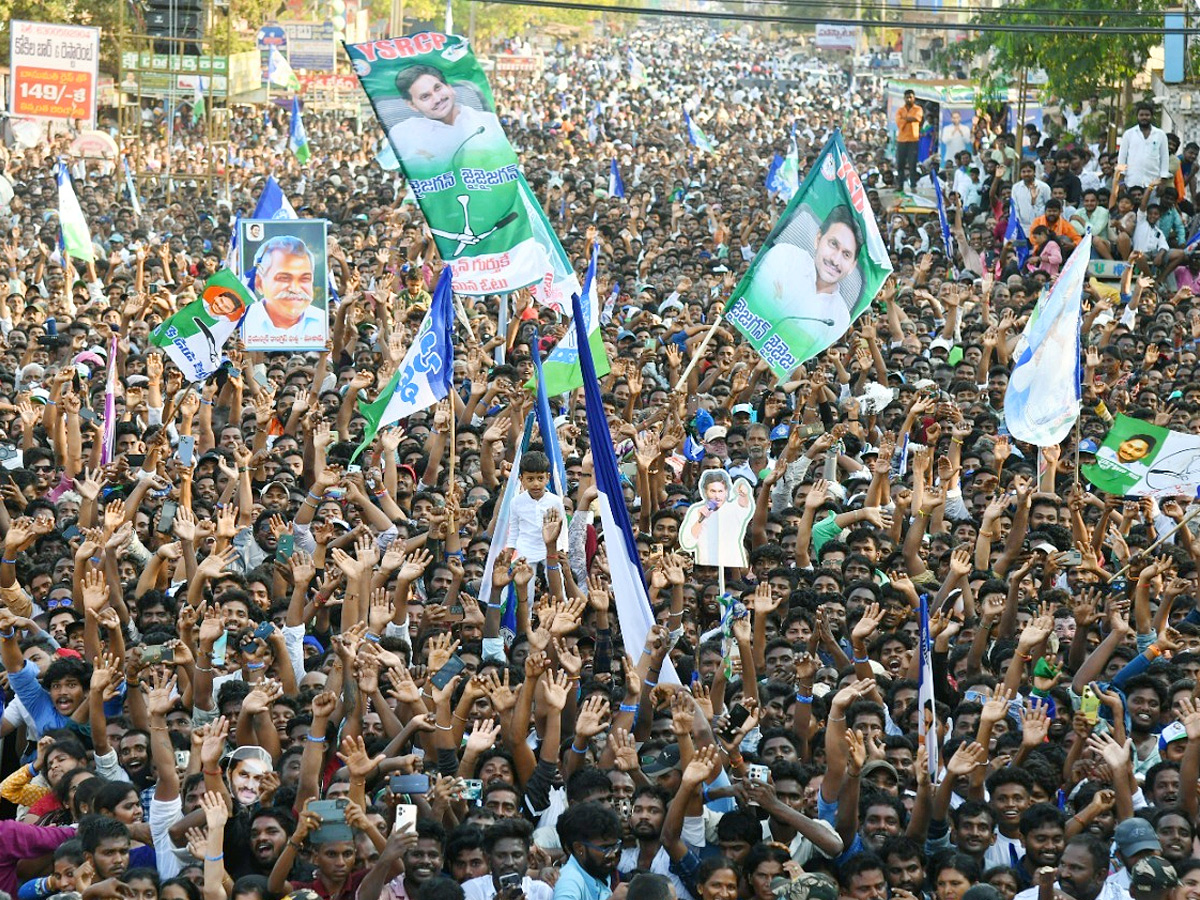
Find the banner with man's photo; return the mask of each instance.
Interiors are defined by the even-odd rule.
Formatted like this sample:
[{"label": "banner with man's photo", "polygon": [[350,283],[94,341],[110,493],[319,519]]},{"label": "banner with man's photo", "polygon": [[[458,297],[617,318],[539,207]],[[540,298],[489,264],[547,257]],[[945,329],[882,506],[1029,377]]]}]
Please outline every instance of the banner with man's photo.
[{"label": "banner with man's photo", "polygon": [[323,350],[329,335],[328,304],[327,221],[315,219],[245,219],[240,221],[238,240],[239,265],[245,282],[256,298],[242,319],[242,340],[246,350],[270,351]]},{"label": "banner with man's photo", "polygon": [[1096,463],[1081,466],[1081,473],[1094,487],[1111,494],[1123,496],[1169,496],[1179,494],[1195,496],[1200,485],[1200,436],[1170,430],[1120,413],[1096,453]]},{"label": "banner with man's photo", "polygon": [[872,301],[892,270],[886,247],[868,203],[865,188],[854,169],[839,130],[831,136],[730,298],[724,317],[742,331],[779,378],[787,379],[799,365],[819,354],[841,338]]},{"label": "banner with man's photo", "polygon": [[230,269],[222,268],[207,280],[198,299],[188,304],[158,326],[150,336],[151,343],[165,350],[190,382],[202,381],[217,371],[223,360],[223,348],[226,341],[234,332],[254,299],[242,281]]},{"label": "banner with man's photo", "polygon": [[539,302],[562,310],[581,289],[570,263],[519,167],[519,160],[500,123],[488,81],[465,37],[431,32],[346,46],[347,53],[426,219],[443,261],[451,266],[455,293],[469,295],[504,293],[528,287]]}]

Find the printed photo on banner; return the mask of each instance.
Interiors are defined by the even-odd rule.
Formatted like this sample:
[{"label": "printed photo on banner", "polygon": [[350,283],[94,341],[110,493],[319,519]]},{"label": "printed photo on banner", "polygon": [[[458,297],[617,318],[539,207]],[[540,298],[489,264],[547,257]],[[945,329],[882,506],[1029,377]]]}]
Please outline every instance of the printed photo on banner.
[{"label": "printed photo on banner", "polygon": [[1082,475],[1096,487],[1108,493],[1125,496],[1168,496],[1178,494],[1195,495],[1200,483],[1200,436],[1173,431],[1129,416],[1118,415],[1110,431],[1095,453],[1095,464],[1082,466]]},{"label": "printed photo on banner", "polygon": [[788,378],[797,366],[820,353],[842,337],[875,296],[891,269],[887,251],[867,203],[865,191],[838,132],[830,139],[733,294],[725,317],[743,332],[780,378]]},{"label": "printed photo on banner", "polygon": [[749,481],[744,478],[733,479],[728,472],[720,469],[710,469],[702,474],[699,481],[699,491],[702,499],[687,509],[679,533],[679,544],[682,549],[693,554],[698,565],[744,568],[748,565],[744,539],[746,530],[755,512],[754,494]]},{"label": "printed photo on banner", "polygon": [[940,156],[944,167],[952,166],[954,160],[958,153],[971,150],[973,146],[972,137],[972,128],[974,120],[974,110],[959,108],[948,108],[943,104],[941,111]]},{"label": "printed photo on banner", "polygon": [[539,302],[547,303],[547,293],[568,297],[579,290],[578,279],[519,169],[519,160],[500,123],[488,81],[465,37],[428,32],[415,35],[347,46],[349,56],[432,233],[442,258],[452,266],[456,293],[471,295],[508,292],[530,286]]},{"label": "printed photo on banner", "polygon": [[255,298],[242,320],[242,340],[247,350],[319,350],[324,348],[328,335],[328,288],[326,242],[327,223],[323,220],[249,220],[241,220],[238,248],[242,273]]}]

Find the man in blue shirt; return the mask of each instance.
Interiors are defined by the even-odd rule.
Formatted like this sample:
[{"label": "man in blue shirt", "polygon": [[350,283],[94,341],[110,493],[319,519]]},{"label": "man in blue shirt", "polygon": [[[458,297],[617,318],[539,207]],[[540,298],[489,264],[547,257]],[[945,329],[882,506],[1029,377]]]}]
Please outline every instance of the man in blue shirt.
[{"label": "man in blue shirt", "polygon": [[[557,820],[556,827],[562,848],[570,857],[563,867],[554,889],[554,900],[607,900],[615,895],[609,884],[616,871],[622,848],[622,829],[620,819],[611,807],[597,802],[585,802],[568,808]],[[623,896],[625,885],[620,885],[616,893]]]}]

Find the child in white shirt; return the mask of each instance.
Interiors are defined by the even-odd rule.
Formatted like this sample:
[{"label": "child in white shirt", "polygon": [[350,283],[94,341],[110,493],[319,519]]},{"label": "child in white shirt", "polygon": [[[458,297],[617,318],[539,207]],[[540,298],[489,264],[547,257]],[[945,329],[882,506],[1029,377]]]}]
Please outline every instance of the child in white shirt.
[{"label": "child in white shirt", "polygon": [[[515,548],[517,557],[523,558],[531,566],[545,562],[546,556],[545,542],[542,533],[542,520],[549,509],[554,508],[558,510],[562,521],[566,521],[565,511],[561,497],[549,491],[550,465],[548,457],[540,451],[530,451],[521,457],[519,478],[523,491],[514,498],[512,502],[506,548]],[[567,549],[567,528],[561,528],[558,539],[558,550],[565,553]]]}]

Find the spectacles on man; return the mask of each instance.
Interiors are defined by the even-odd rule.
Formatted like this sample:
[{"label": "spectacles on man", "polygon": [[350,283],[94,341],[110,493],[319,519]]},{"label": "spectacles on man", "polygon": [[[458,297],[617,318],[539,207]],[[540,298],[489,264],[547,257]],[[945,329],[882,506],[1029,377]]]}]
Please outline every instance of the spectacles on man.
[{"label": "spectacles on man", "polygon": [[69,597],[57,598],[47,599],[45,604],[48,610],[52,610],[60,608],[73,608],[73,599]]},{"label": "spectacles on man", "polygon": [[581,842],[587,847],[599,853],[604,856],[613,856],[619,854],[622,849],[622,844],[618,842],[602,845],[598,845],[587,841]]}]

